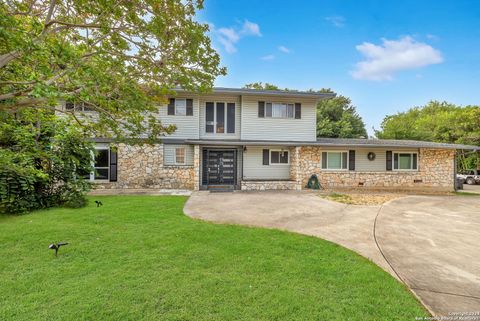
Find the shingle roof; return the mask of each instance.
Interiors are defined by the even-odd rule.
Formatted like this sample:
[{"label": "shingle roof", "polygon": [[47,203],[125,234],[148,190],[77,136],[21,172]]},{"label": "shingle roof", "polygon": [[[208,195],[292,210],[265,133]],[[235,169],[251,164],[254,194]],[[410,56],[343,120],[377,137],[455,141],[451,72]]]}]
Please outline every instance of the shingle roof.
[{"label": "shingle roof", "polygon": [[316,144],[320,145],[329,146],[350,146],[363,147],[361,146],[370,147],[407,147],[422,148],[455,149],[459,149],[480,150],[480,146],[456,144],[442,143],[422,141],[410,140],[394,140],[372,139],[360,139],[338,138],[317,138]]},{"label": "shingle roof", "polygon": [[453,149],[480,150],[480,146],[440,143],[409,140],[392,140],[370,139],[355,139],[333,138],[319,138],[315,141],[281,141],[259,140],[240,140],[236,139],[230,140],[224,139],[220,140],[204,139],[190,139],[182,140],[165,138],[162,142],[169,143],[178,143],[182,142],[192,144],[232,146],[274,146],[314,146],[337,147],[351,147],[404,148],[422,148],[445,149]]},{"label": "shingle roof", "polygon": [[[332,93],[309,92],[305,91],[285,90],[261,90],[255,89],[237,88],[215,87],[212,90],[213,93],[226,94],[249,95],[277,96],[290,97],[298,97],[319,99],[326,98],[332,98],[336,96],[336,94]],[[174,89],[177,91],[182,92],[186,90],[180,89]]]}]

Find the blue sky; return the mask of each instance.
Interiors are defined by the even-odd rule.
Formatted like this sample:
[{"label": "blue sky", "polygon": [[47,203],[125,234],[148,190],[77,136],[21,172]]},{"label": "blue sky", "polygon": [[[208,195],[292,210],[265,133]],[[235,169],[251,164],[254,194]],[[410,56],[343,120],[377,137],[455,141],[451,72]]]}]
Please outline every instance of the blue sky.
[{"label": "blue sky", "polygon": [[228,75],[217,79],[215,86],[241,87],[245,84],[258,81],[273,83],[281,87],[303,90],[308,89],[331,88],[339,94],[350,97],[364,120],[370,133],[372,126],[378,128],[384,116],[426,103],[430,100],[444,100],[461,105],[480,104],[480,1],[404,1],[299,1],[242,1],[206,0],[204,9],[198,14],[198,20],[211,24],[211,38],[222,59],[222,64],[228,68]]}]

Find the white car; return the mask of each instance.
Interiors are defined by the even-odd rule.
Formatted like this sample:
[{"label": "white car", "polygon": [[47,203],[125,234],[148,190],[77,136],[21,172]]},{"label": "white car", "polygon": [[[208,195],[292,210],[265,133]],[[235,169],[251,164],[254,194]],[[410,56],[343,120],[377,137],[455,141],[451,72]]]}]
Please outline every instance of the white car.
[{"label": "white car", "polygon": [[460,178],[464,180],[464,182],[470,185],[480,184],[480,175],[479,170],[475,170],[471,169],[473,170],[467,170],[463,172],[457,174],[457,178]]}]

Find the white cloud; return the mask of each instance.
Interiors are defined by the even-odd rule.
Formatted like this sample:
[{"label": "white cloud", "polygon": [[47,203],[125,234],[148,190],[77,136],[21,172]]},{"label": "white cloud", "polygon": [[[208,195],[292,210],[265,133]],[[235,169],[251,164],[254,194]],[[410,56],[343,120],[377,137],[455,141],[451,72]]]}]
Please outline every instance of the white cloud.
[{"label": "white cloud", "polygon": [[334,26],[340,28],[345,26],[345,18],[341,16],[335,15],[337,16],[330,16],[325,18],[325,20],[326,20],[332,24]]},{"label": "white cloud", "polygon": [[357,62],[355,70],[351,72],[353,78],[380,81],[393,79],[393,75],[398,71],[410,69],[414,69],[443,62],[441,52],[425,43],[418,42],[411,37],[407,36],[397,40],[392,40],[382,39],[382,45],[377,45],[366,42],[356,46],[356,49],[365,56],[363,61]]},{"label": "white cloud", "polygon": [[265,61],[270,61],[275,59],[275,56],[273,54],[269,54],[271,55],[267,55],[260,58]]},{"label": "white cloud", "polygon": [[284,53],[288,53],[287,54],[291,52],[290,49],[282,45],[278,47],[278,50]]},{"label": "white cloud", "polygon": [[255,23],[245,20],[245,21],[242,28],[240,32],[243,35],[249,35],[261,37],[262,35],[260,31],[259,25]]},{"label": "white cloud", "polygon": [[250,36],[254,36],[261,37],[260,28],[258,24],[245,20],[241,27],[222,27],[217,29],[212,23],[208,23],[211,31],[213,35],[217,38],[218,42],[222,45],[227,53],[235,53],[237,50],[236,45],[243,37]]}]

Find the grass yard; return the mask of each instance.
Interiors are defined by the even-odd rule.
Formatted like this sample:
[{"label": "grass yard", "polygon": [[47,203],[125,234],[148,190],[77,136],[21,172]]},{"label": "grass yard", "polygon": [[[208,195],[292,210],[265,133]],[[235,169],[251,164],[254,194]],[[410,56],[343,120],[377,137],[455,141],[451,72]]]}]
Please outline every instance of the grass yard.
[{"label": "grass yard", "polygon": [[[105,206],[96,208],[92,198],[89,206],[82,209],[52,209],[14,217],[0,217],[0,320],[200,320],[330,320],[413,320],[417,316],[426,316],[426,312],[403,285],[368,260],[334,244],[316,238],[273,230],[213,224],[194,220],[185,216],[182,211],[186,198],[171,196],[129,196],[97,197]],[[57,259],[47,245],[55,241],[67,241],[69,245],[61,248]]]}]

